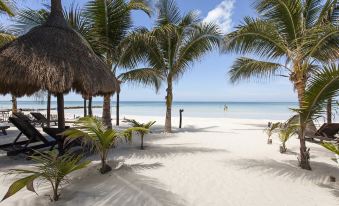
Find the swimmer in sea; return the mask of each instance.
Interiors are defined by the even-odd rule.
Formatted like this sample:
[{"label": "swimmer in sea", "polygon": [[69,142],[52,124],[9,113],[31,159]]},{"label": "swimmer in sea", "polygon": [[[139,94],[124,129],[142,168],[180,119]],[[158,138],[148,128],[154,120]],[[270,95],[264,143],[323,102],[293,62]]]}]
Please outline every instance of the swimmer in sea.
[{"label": "swimmer in sea", "polygon": [[228,109],[228,107],[225,103],[224,108],[225,113]]}]

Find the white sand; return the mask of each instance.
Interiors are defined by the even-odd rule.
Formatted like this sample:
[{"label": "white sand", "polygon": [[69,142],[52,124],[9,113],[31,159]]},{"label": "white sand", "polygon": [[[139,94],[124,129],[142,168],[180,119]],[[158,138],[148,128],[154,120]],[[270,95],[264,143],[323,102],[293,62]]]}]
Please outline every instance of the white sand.
[{"label": "white sand", "polygon": [[[184,118],[184,129],[178,130],[174,134],[166,135],[159,133],[163,119],[158,117],[138,117],[128,116],[142,121],[157,120],[159,124],[155,126],[154,133],[145,138],[146,151],[138,150],[139,142],[136,138],[133,145],[122,145],[112,151],[110,157],[112,166],[124,161],[123,166],[106,175],[100,175],[97,170],[97,158],[93,156],[94,161],[89,168],[73,174],[71,184],[64,186],[60,202],[52,205],[92,206],[115,205],[119,206],[160,205],[201,206],[272,206],[294,205],[299,206],[334,206],[339,205],[339,183],[329,183],[328,176],[335,176],[339,182],[339,167],[331,159],[333,155],[317,145],[308,143],[311,150],[311,163],[313,171],[300,170],[297,166],[298,139],[293,138],[287,143],[288,154],[279,154],[279,140],[275,137],[272,145],[266,145],[266,136],[262,131],[267,122],[263,120],[248,120],[232,119]],[[8,206],[50,205],[47,195],[50,189],[42,184],[37,190],[40,196],[24,190],[0,204]],[[25,168],[31,162],[18,158],[10,158],[0,155],[0,164],[1,174],[8,168]],[[0,176],[0,198],[4,195],[13,177]],[[173,119],[173,125],[178,126],[178,119]]]}]

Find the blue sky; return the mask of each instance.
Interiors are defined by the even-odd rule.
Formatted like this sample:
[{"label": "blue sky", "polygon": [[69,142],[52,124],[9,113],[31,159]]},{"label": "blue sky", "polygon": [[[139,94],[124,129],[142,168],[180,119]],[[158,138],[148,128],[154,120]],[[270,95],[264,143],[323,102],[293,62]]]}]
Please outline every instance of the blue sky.
[{"label": "blue sky", "polygon": [[[256,80],[248,82],[245,81],[235,85],[229,84],[227,73],[237,55],[233,54],[220,54],[216,51],[208,54],[194,64],[188,71],[174,86],[174,101],[275,101],[296,101],[296,97],[291,84],[286,78],[278,78],[271,80]],[[193,10],[199,10],[201,18],[207,21],[215,20],[220,25],[224,32],[230,31],[242,21],[243,17],[248,16],[256,16],[255,10],[251,7],[252,0],[176,0],[183,13]],[[165,96],[165,89],[163,86],[157,94],[152,89],[126,84],[122,86],[121,101],[163,101]],[[151,28],[154,21],[144,14],[140,12],[133,12],[134,26],[145,26]],[[42,3],[49,3],[49,0],[26,0],[23,7],[28,7],[36,9],[41,7]],[[65,100],[81,100],[81,96],[74,94],[70,94],[65,97]],[[82,7],[88,0],[74,0],[75,3]],[[70,5],[73,1],[67,0],[63,0],[64,6]],[[9,96],[0,96],[0,100],[10,100]],[[20,100],[28,100],[32,98],[24,97]],[[95,100],[101,100],[100,97]]]}]

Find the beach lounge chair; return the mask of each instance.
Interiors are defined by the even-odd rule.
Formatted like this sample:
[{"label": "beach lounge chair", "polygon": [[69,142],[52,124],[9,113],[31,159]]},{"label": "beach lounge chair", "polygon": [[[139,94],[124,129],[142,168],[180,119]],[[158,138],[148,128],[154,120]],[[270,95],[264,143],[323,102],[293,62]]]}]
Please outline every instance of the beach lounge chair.
[{"label": "beach lounge chair", "polygon": [[[40,113],[34,112],[29,113],[36,119],[37,123],[41,125],[41,127],[47,126],[48,122],[47,118],[42,114]],[[51,121],[50,122],[50,123],[54,123],[54,126],[57,126],[57,121],[53,120]]]},{"label": "beach lounge chair", "polygon": [[36,121],[31,120],[28,116],[20,112],[16,112],[12,114],[14,115],[13,116],[18,118],[24,121],[32,124],[35,125]]},{"label": "beach lounge chair", "polygon": [[[20,132],[20,133],[15,139],[12,143],[1,145],[0,146],[0,150],[2,150],[6,151],[8,156],[13,156],[17,155],[21,153],[25,154],[29,154],[33,152],[33,150],[48,148],[51,150],[54,148],[57,143],[56,139],[52,141],[46,139],[36,128],[29,123],[18,118],[14,117],[10,117],[9,120],[15,127],[17,127]],[[18,141],[22,135],[25,135],[28,140],[20,141]]]},{"label": "beach lounge chair", "polygon": [[0,124],[0,130],[4,135],[8,135],[7,134],[6,130],[10,128],[10,126],[1,126]]},{"label": "beach lounge chair", "polygon": [[306,135],[307,139],[310,139],[314,141],[318,140],[318,142],[327,141],[339,141],[338,137],[334,136],[339,133],[339,123],[324,123],[319,129],[313,133],[312,132],[311,130],[314,130],[315,127],[315,125],[313,129],[312,128],[311,126],[308,131],[308,129],[306,129]]}]

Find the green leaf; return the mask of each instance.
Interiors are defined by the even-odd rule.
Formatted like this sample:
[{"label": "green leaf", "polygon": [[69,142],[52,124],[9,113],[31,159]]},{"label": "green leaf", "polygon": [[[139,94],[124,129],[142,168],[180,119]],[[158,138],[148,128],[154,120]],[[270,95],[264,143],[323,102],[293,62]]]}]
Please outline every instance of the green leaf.
[{"label": "green leaf", "polygon": [[18,180],[13,183],[9,188],[7,192],[3,198],[2,201],[10,197],[15,194],[19,191],[24,187],[26,186],[30,191],[34,191],[35,192],[33,185],[33,181],[37,178],[40,177],[40,174],[34,174],[29,176],[28,176]]}]

